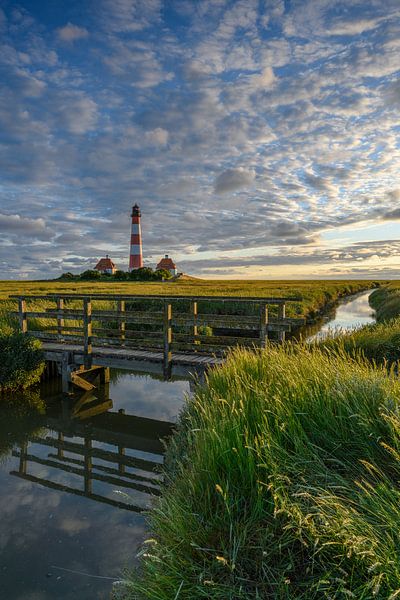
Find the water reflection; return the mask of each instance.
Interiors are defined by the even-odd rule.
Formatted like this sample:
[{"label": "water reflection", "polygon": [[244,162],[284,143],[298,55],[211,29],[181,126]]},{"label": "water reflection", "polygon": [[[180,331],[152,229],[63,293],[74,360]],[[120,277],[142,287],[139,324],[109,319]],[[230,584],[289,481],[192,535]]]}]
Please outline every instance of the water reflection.
[{"label": "water reflection", "polygon": [[24,403],[19,398],[0,408],[0,569],[0,597],[12,600],[109,600],[112,581],[118,579],[124,566],[132,566],[138,548],[146,536],[146,524],[142,511],[150,506],[158,493],[161,480],[160,468],[163,462],[163,438],[167,436],[190,388],[188,381],[161,382],[149,377],[127,374],[115,374],[109,386],[65,400],[59,394],[60,381],[53,381],[33,394],[31,400]]},{"label": "water reflection", "polygon": [[296,340],[300,338],[310,341],[320,340],[330,335],[334,335],[359,328],[365,325],[375,322],[373,310],[370,306],[368,299],[372,291],[370,290],[344,300],[332,312],[315,324],[301,328],[295,336]]},{"label": "water reflection", "polygon": [[[113,403],[109,396],[109,385],[104,385],[94,394],[91,390],[73,398],[60,398],[61,410],[53,407],[43,418],[42,427],[46,433],[29,437],[12,452],[13,456],[19,459],[18,470],[11,470],[10,475],[53,489],[81,496],[116,507],[140,512],[149,505],[148,496],[158,495],[164,447],[162,441],[171,434],[173,424],[162,421],[129,415],[122,408],[116,413],[111,411]],[[49,467],[48,476],[39,477],[31,472],[35,465]],[[59,483],[60,474],[74,475],[73,483]],[[95,488],[98,483],[102,484],[102,493],[96,492]],[[112,497],[117,491],[121,499],[117,500]]]}]

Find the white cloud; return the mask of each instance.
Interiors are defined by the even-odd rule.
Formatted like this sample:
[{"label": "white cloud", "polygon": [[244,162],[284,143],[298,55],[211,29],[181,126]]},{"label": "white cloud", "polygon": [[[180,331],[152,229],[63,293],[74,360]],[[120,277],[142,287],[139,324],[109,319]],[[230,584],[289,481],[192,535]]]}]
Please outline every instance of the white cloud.
[{"label": "white cloud", "polygon": [[234,191],[238,189],[251,186],[253,183],[256,175],[254,170],[239,167],[239,168],[228,169],[221,173],[215,180],[214,187],[216,193],[224,193],[230,191]]},{"label": "white cloud", "polygon": [[151,131],[147,132],[146,131],[145,137],[148,142],[153,145],[161,146],[165,146],[167,144],[168,140],[168,133],[169,132],[164,129],[160,128],[157,128]]},{"label": "white cloud", "polygon": [[84,39],[88,37],[89,33],[87,29],[83,27],[80,27],[69,22],[64,26],[56,30],[57,35],[61,41],[71,43],[77,40]]}]

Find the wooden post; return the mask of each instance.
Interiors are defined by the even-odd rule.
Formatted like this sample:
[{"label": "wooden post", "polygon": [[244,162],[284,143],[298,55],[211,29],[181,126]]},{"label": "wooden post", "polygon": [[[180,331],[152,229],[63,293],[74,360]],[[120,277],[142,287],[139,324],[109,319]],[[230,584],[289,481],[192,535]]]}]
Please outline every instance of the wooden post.
[{"label": "wooden post", "polygon": [[[119,325],[120,339],[122,343],[122,346],[125,339],[125,326],[126,328],[125,320],[119,320],[118,323]],[[122,315],[125,311],[125,301],[120,299],[117,303],[117,309],[118,315]]]},{"label": "wooden post", "polygon": [[193,343],[196,343],[196,341],[198,334],[197,318],[198,316],[198,308],[197,301],[192,301],[191,304],[191,312],[193,316],[193,322],[192,331],[193,339]]},{"label": "wooden post", "polygon": [[163,321],[164,329],[164,378],[169,379],[171,375],[172,359],[171,347],[172,339],[172,306],[168,302],[164,302],[164,323]]},{"label": "wooden post", "polygon": [[28,329],[27,322],[26,307],[26,303],[25,299],[20,298],[18,302],[19,302],[19,314],[20,328],[22,333],[26,334]]},{"label": "wooden post", "polygon": [[[278,319],[279,321],[284,320],[286,316],[285,303],[283,303],[278,306]],[[278,340],[282,343],[285,339],[285,331],[281,330],[278,333]]]},{"label": "wooden post", "polygon": [[99,372],[100,383],[104,385],[109,383],[110,381],[110,369],[109,367],[105,367],[101,369],[100,374]]},{"label": "wooden post", "polygon": [[260,342],[260,347],[263,348],[265,347],[267,339],[268,339],[268,332],[267,328],[268,322],[268,308],[266,304],[262,303],[260,306],[260,330],[259,334]]},{"label": "wooden post", "polygon": [[90,297],[83,300],[84,306],[84,313],[83,317],[84,327],[84,366],[86,369],[90,369],[92,365],[92,306]]},{"label": "wooden post", "polygon": [[64,320],[62,316],[62,312],[64,308],[64,302],[63,298],[57,298],[57,310],[58,314],[57,319],[57,329],[58,339],[62,339],[62,335],[64,326]]}]

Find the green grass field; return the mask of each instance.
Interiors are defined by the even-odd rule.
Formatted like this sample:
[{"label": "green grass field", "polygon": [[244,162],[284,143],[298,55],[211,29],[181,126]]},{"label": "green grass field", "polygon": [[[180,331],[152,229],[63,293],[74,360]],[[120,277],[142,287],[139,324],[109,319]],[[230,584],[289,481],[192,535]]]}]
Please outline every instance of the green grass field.
[{"label": "green grass field", "polygon": [[[288,303],[287,308],[287,317],[304,317],[313,318],[330,303],[336,302],[338,298],[373,287],[375,283],[371,281],[260,281],[178,280],[174,282],[81,282],[35,281],[24,282],[18,281],[0,281],[0,327],[5,324],[15,326],[15,321],[9,319],[10,312],[16,310],[17,302],[8,300],[10,295],[44,295],[50,293],[68,294],[75,293],[153,295],[167,296],[171,295],[194,296],[234,296],[239,298],[254,297],[302,297],[304,301]],[[44,303],[30,303],[29,307],[42,308]]]},{"label": "green grass field", "polygon": [[150,539],[143,547],[140,570],[128,576],[125,586],[116,588],[116,597],[127,600],[187,598],[216,600],[321,599],[393,600],[400,596],[400,495],[398,483],[400,478],[400,383],[395,373],[372,365],[365,359],[305,346],[291,344],[282,347],[272,346],[258,353],[236,351],[225,365],[210,374],[208,385],[198,391],[195,398],[188,401],[176,434],[170,443],[167,461],[167,485],[150,516],[151,526]]}]

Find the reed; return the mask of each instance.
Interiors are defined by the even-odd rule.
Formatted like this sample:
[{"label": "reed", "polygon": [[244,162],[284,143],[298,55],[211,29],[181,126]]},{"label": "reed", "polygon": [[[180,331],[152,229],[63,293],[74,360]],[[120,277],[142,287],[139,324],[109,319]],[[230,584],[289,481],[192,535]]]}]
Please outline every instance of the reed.
[{"label": "reed", "polygon": [[163,494],[150,514],[151,539],[144,544],[140,568],[115,589],[115,598],[165,600],[176,598],[242,599],[293,598],[307,600],[324,598],[393,599],[400,596],[399,524],[400,514],[400,420],[398,416],[400,383],[392,371],[371,364],[358,353],[351,356],[341,350],[287,344],[283,347],[270,346],[257,353],[236,350],[223,367],[213,370],[206,386],[199,388],[194,398],[188,401],[167,453],[167,480]]}]

